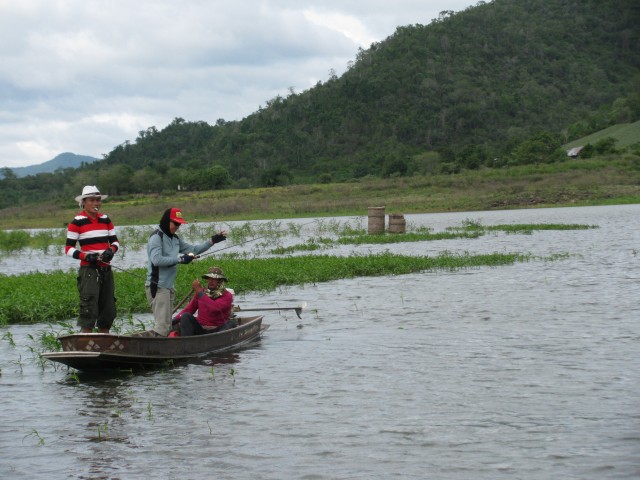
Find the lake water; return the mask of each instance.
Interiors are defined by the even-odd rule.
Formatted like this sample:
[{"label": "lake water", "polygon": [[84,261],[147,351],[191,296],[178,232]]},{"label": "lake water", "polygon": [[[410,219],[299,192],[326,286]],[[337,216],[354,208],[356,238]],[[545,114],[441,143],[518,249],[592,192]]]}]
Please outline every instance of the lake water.
[{"label": "lake water", "polygon": [[243,307],[308,304],[301,321],[293,312],[268,312],[265,322],[272,325],[258,345],[244,351],[145,374],[102,376],[74,375],[67,368],[35,363],[30,335],[38,335],[45,325],[0,328],[0,393],[0,478],[7,479],[445,479],[637,479],[640,471],[640,205],[625,206],[407,215],[407,221],[439,230],[471,219],[486,225],[508,223],[579,223],[599,226],[596,230],[538,231],[529,236],[498,233],[477,239],[358,247],[363,252],[383,249],[405,254],[435,255],[445,250],[474,253],[521,252],[544,256],[565,252],[571,256],[553,262],[537,259],[512,266],[345,280],[279,290],[270,295],[249,295],[236,299]]}]

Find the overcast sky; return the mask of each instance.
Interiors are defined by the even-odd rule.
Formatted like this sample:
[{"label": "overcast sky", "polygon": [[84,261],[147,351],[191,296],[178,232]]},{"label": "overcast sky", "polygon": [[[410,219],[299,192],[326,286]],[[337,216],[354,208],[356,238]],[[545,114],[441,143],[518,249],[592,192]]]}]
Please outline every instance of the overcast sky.
[{"label": "overcast sky", "polygon": [[176,117],[213,124],[219,119],[239,120],[256,111],[277,95],[286,96],[291,86],[297,94],[328,78],[331,68],[340,76],[360,48],[365,48],[392,35],[398,25],[428,24],[446,9],[458,12],[478,2],[465,0],[127,0],[0,0],[0,166],[17,167],[43,163],[66,151],[100,158],[126,140],[134,142],[139,132],[153,126],[161,130]]}]

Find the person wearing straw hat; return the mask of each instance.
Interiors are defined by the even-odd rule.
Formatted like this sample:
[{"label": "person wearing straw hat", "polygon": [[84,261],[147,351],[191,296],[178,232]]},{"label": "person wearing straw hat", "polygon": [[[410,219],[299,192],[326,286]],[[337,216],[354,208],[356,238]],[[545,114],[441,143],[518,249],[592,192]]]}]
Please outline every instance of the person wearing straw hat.
[{"label": "person wearing straw hat", "polygon": [[214,235],[209,239],[197,245],[193,245],[183,240],[177,233],[181,225],[188,223],[184,218],[181,209],[173,207],[165,210],[159,224],[159,228],[152,233],[147,243],[148,262],[147,267],[147,278],[145,284],[145,289],[148,302],[153,312],[155,325],[150,334],[154,336],[167,336],[171,328],[172,315],[176,292],[174,287],[178,264],[188,264],[198,255],[204,252],[217,243],[226,240],[226,232],[222,231]]},{"label": "person wearing straw hat", "polygon": [[97,186],[84,186],[81,195],[74,198],[82,209],[68,225],[65,248],[65,255],[81,262],[77,282],[80,301],[78,325],[83,333],[91,333],[97,325],[98,333],[108,333],[116,316],[116,304],[114,282],[110,263],[120,246],[113,223],[107,215],[99,212],[102,205],[102,200],[109,196],[101,194]]},{"label": "person wearing straw hat", "polygon": [[233,303],[233,291],[225,287],[227,279],[220,267],[211,267],[208,272],[201,277],[206,280],[207,288],[202,287],[199,280],[195,279],[192,284],[194,295],[190,302],[174,319],[174,325],[179,328],[180,336],[188,336],[223,331],[237,326],[236,321],[231,318]]}]

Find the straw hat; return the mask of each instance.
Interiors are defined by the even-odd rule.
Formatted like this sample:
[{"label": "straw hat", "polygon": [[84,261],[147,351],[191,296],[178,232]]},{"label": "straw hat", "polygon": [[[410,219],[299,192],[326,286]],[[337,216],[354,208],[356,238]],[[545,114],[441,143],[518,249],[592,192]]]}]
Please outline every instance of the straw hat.
[{"label": "straw hat", "polygon": [[226,281],[227,281],[227,279],[224,275],[222,269],[218,267],[211,267],[208,273],[201,276],[205,279],[209,278],[216,279],[220,279]]}]

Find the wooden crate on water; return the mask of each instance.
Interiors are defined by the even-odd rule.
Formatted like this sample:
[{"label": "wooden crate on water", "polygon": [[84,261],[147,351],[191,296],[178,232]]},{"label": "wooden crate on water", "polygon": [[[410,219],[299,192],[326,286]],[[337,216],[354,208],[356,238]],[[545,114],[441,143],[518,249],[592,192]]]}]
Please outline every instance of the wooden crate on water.
[{"label": "wooden crate on water", "polygon": [[368,234],[379,234],[385,232],[385,207],[368,207]]},{"label": "wooden crate on water", "polygon": [[389,224],[388,229],[389,233],[405,233],[406,229],[406,222],[403,214],[389,214]]}]

